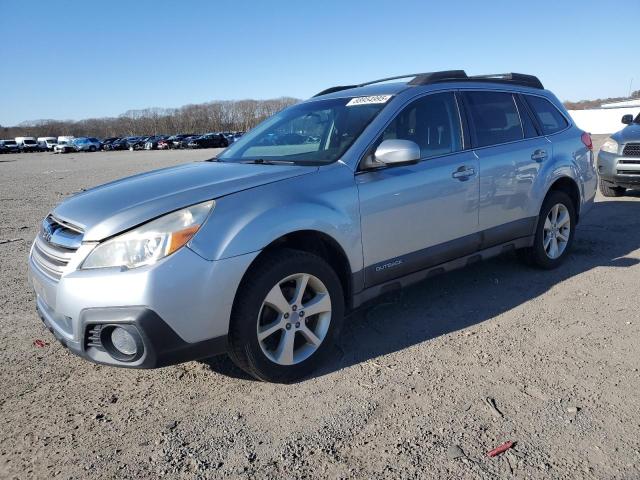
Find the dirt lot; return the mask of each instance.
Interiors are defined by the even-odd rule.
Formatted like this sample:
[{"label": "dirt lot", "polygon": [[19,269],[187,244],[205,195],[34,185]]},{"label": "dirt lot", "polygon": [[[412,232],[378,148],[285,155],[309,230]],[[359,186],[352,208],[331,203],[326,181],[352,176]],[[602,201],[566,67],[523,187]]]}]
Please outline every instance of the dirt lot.
[{"label": "dirt lot", "polygon": [[[515,478],[640,478],[640,316],[638,308],[640,281],[640,194],[607,201],[600,197],[591,214],[580,223],[572,256],[560,270],[548,272],[529,269],[508,256],[430,280],[377,303],[348,319],[333,361],[309,381],[287,386],[258,383],[246,377],[224,357],[151,371],[126,370],[97,366],[72,356],[56,342],[37,317],[25,274],[28,249],[39,222],[52,206],[74,191],[128,174],[211,156],[213,151],[119,152],[58,156],[42,154],[0,156],[0,317],[0,411],[2,415],[0,443],[0,478],[206,478],[229,477],[270,478],[505,478],[512,472]],[[490,459],[485,452],[508,440],[518,442],[512,452]],[[33,345],[36,338],[49,343],[41,349]],[[491,397],[499,414],[486,404]]]}]

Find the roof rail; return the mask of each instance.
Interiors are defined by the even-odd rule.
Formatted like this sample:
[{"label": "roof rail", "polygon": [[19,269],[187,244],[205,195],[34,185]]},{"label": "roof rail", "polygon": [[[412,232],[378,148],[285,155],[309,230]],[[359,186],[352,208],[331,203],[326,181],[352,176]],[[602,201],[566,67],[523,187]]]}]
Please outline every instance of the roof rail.
[{"label": "roof rail", "polygon": [[347,86],[337,86],[328,88],[320,92],[313,96],[315,97],[340,91],[344,90],[358,87],[358,85],[349,85]]},{"label": "roof rail", "polygon": [[468,80],[477,81],[481,81],[505,83],[527,86],[533,88],[544,89],[542,82],[535,76],[526,74],[516,73],[506,73],[502,74],[495,74],[471,76]]},{"label": "roof rail", "polygon": [[503,83],[526,86],[531,88],[544,89],[544,87],[540,80],[535,76],[531,75],[516,73],[493,74],[485,75],[468,76],[464,70],[449,70],[436,72],[409,74],[389,77],[354,85],[332,87],[324,90],[315,95],[315,97],[344,90],[366,86],[387,81],[413,77],[413,79],[406,84],[411,86],[426,85],[436,83],[451,81],[477,81]]},{"label": "roof rail", "polygon": [[450,81],[457,81],[466,80],[469,78],[464,70],[451,70],[447,71],[444,71],[425,73],[417,75],[414,79],[407,83],[409,85],[424,85],[441,82]]}]

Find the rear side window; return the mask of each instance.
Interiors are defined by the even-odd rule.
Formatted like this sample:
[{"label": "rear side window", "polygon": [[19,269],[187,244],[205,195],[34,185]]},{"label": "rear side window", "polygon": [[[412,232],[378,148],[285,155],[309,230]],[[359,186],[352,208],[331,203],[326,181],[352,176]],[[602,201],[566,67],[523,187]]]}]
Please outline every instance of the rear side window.
[{"label": "rear side window", "polygon": [[478,91],[464,93],[465,104],[469,117],[472,136],[477,147],[482,147],[510,142],[523,139],[523,129],[517,109],[512,94],[503,92]]},{"label": "rear side window", "polygon": [[545,135],[553,134],[567,127],[568,123],[564,117],[552,103],[546,99],[541,97],[529,95],[524,95],[527,101],[534,113]]},{"label": "rear side window", "polygon": [[395,139],[410,140],[419,145],[422,159],[446,154],[462,150],[462,134],[456,100],[453,93],[429,94],[413,102],[402,110],[385,130],[380,140]]}]

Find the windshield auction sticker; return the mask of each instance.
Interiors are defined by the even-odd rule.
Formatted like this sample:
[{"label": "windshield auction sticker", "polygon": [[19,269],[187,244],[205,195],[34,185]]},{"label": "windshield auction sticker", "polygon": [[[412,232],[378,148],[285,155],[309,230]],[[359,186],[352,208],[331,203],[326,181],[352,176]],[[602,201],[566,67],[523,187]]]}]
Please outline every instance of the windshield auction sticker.
[{"label": "windshield auction sticker", "polygon": [[382,104],[387,102],[393,95],[377,95],[373,96],[360,97],[352,98],[345,106],[353,106],[369,104]]}]

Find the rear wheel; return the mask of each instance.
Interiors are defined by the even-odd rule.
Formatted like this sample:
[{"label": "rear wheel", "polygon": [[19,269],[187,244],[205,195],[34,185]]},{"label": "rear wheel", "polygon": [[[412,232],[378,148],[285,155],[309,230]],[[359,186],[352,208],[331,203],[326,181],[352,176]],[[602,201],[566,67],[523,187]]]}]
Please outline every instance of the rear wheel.
[{"label": "rear wheel", "polygon": [[341,284],[336,274],[324,260],[309,253],[288,249],[284,249],[265,254],[251,270],[240,285],[233,310],[229,334],[230,356],[237,365],[255,378],[265,381],[280,382],[296,381],[310,374],[328,354],[340,330],[344,313],[344,299]]},{"label": "rear wheel", "polygon": [[599,184],[600,190],[603,196],[608,197],[620,197],[624,195],[627,189],[623,187],[616,187],[607,183],[600,179]]},{"label": "rear wheel", "polygon": [[576,223],[576,211],[572,200],[566,193],[559,191],[553,191],[546,198],[541,209],[535,234],[533,246],[519,251],[521,258],[528,264],[546,269],[552,269],[557,267],[564,261],[573,242]]}]

